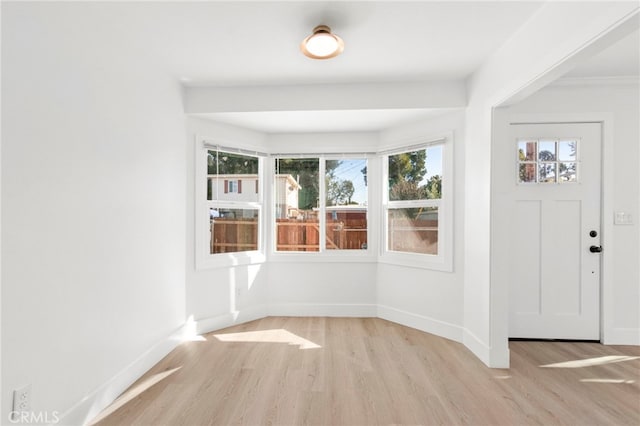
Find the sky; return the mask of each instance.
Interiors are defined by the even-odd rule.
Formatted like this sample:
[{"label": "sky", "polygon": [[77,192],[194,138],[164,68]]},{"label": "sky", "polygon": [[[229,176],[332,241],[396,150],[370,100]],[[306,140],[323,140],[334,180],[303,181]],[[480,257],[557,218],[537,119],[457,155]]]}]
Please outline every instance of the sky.
[{"label": "sky", "polygon": [[[362,204],[366,202],[366,194],[367,188],[364,182],[364,177],[361,171],[367,163],[367,159],[342,159],[340,166],[336,168],[334,172],[337,178],[343,180],[350,180],[354,185],[355,190],[352,201]],[[426,163],[427,173],[422,182],[424,185],[433,175],[442,175],[442,146],[434,146],[427,148],[427,156]],[[369,182],[370,184],[379,185],[379,182]]]}]

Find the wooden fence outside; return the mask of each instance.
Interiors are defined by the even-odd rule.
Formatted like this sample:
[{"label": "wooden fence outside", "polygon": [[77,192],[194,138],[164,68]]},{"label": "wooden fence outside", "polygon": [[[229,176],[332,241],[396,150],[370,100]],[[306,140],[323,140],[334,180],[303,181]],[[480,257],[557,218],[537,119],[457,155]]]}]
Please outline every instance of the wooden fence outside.
[{"label": "wooden fence outside", "polygon": [[[210,253],[220,253],[257,250],[258,238],[258,222],[254,219],[218,218],[211,220],[211,230]],[[320,239],[319,223],[317,219],[300,220],[296,219],[276,219],[276,231],[277,251],[319,251]],[[367,226],[366,219],[347,219],[345,220],[327,220],[327,236],[326,245],[327,249],[363,249],[367,247]]]},{"label": "wooden fence outside", "polygon": [[[437,254],[438,236],[438,222],[433,220],[418,220],[404,219],[391,221],[389,225],[389,249],[396,251],[400,251],[429,254]],[[258,250],[258,221],[253,219],[217,218],[211,221],[211,232],[210,253],[220,253]],[[296,219],[276,219],[276,237],[277,251],[319,251],[320,241],[319,223],[317,219],[300,220]],[[335,249],[345,249],[354,250],[366,248],[368,243],[367,236],[367,219],[357,219],[327,220],[326,248],[330,250]]]},{"label": "wooden fence outside", "polygon": [[258,219],[217,218],[210,220],[211,239],[210,244],[210,254],[221,253],[258,250]]}]

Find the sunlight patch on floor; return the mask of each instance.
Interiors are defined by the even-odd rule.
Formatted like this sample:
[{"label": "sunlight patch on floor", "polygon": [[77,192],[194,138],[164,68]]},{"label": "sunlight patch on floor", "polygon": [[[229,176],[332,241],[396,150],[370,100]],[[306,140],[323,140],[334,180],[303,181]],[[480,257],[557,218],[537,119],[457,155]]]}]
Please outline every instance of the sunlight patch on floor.
[{"label": "sunlight patch on floor", "polygon": [[509,375],[504,375],[500,376],[494,376],[495,379],[502,380],[506,380],[511,378],[513,376]]},{"label": "sunlight patch on floor", "polygon": [[261,342],[266,343],[287,343],[290,345],[298,345],[300,349],[310,349],[321,348],[321,346],[315,343],[301,337],[284,329],[272,329],[268,330],[252,331],[246,332],[222,334],[215,334],[214,337],[220,341],[225,342],[248,342],[257,343]]},{"label": "sunlight patch on floor", "polygon": [[594,366],[603,365],[640,359],[640,357],[636,356],[605,356],[601,357],[591,358],[580,360],[576,360],[564,362],[542,365],[539,367],[546,368],[578,368]]},{"label": "sunlight patch on floor", "polygon": [[615,379],[597,379],[593,378],[595,379],[581,379],[580,382],[589,383],[596,383],[615,384],[631,384],[635,383],[635,380]]},{"label": "sunlight patch on floor", "polygon": [[90,425],[96,424],[108,416],[116,411],[127,403],[135,398],[156,384],[168,377],[182,368],[183,367],[178,367],[154,375],[148,378],[141,383],[131,388],[117,398],[113,403],[100,413],[97,417],[93,419]]}]

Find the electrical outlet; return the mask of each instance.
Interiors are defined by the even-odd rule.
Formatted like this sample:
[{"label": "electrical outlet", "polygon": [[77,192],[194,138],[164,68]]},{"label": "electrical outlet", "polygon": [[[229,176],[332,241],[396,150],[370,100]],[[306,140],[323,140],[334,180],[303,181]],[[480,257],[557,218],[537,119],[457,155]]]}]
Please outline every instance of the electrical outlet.
[{"label": "electrical outlet", "polygon": [[18,389],[14,390],[13,395],[13,413],[28,412],[31,410],[31,384],[30,384]]}]

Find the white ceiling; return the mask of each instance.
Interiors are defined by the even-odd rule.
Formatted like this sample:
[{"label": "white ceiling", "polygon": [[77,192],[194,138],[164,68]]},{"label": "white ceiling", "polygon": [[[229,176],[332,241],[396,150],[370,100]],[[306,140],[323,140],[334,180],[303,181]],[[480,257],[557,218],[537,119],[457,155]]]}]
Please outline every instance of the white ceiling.
[{"label": "white ceiling", "polygon": [[[515,2],[495,1],[485,2],[436,1],[334,2],[225,3],[192,5],[181,12],[182,19],[193,21],[185,31],[165,37],[161,54],[183,83],[190,86],[220,85],[278,85],[340,83],[391,82],[465,79],[539,8],[543,2]],[[376,131],[440,114],[447,110],[421,109],[322,111],[291,111],[206,114],[201,117],[266,133]],[[317,25],[324,23],[345,40],[345,52],[338,57],[324,62],[307,59],[299,50],[299,43]],[[222,44],[211,42],[222,39]]]},{"label": "white ceiling", "polygon": [[640,76],[640,29],[636,31],[609,47],[600,53],[589,59],[565,75],[565,77],[578,78],[607,77],[621,77]]},{"label": "white ceiling", "polygon": [[[446,79],[464,78],[470,74],[541,6],[542,2],[507,2],[411,1],[362,2],[330,1],[280,2],[225,2],[154,5],[154,14],[146,14],[142,25],[159,37],[153,43],[170,68],[188,85],[212,84],[219,85],[293,84],[340,83]],[[332,60],[320,61],[309,59],[299,52],[299,43],[319,24],[326,24],[346,41],[344,53]]]},{"label": "white ceiling", "polygon": [[[233,86],[334,84],[458,80],[468,77],[536,12],[544,2],[506,1],[301,1],[297,2],[281,1],[207,1],[203,2],[55,2],[39,4],[33,27],[24,31],[50,31],[69,46],[70,54],[97,55],[131,67],[131,57],[151,62],[188,86]],[[209,114],[206,118],[270,133],[316,131],[373,131],[440,113],[430,109],[396,109],[398,110],[296,111]],[[574,70],[569,76],[609,74],[621,69],[637,74],[638,50],[636,41],[630,39],[623,42],[612,51]],[[317,24],[328,25],[345,40],[345,52],[332,60],[318,61],[307,58],[299,52],[299,43]]]}]

